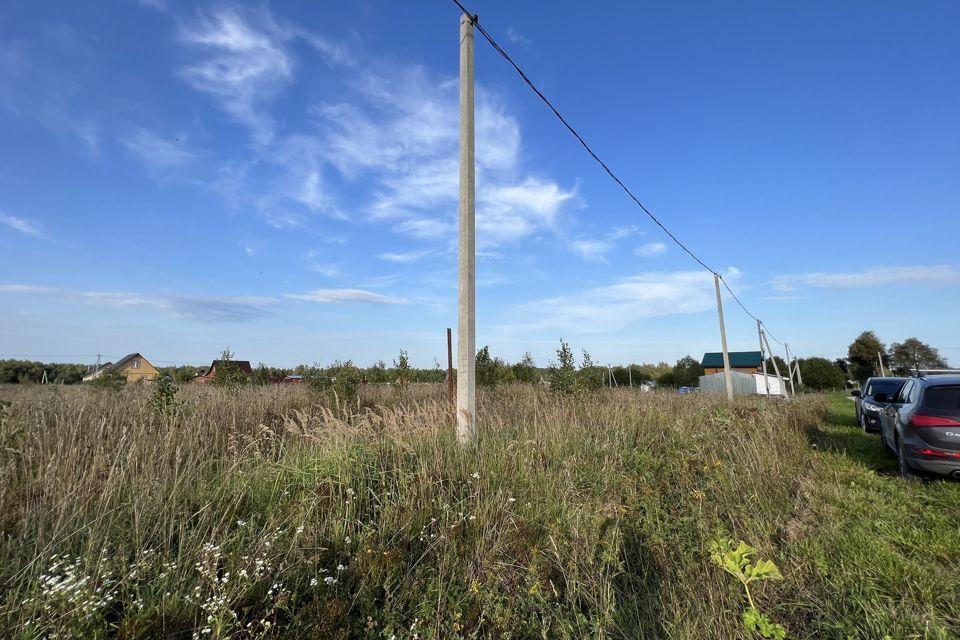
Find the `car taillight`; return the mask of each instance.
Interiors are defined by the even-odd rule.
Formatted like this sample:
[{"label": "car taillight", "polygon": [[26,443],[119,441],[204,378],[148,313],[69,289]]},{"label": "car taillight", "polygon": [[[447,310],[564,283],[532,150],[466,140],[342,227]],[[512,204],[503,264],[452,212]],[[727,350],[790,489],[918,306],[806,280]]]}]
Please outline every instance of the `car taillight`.
[{"label": "car taillight", "polygon": [[960,458],[960,452],[946,452],[929,449],[916,449],[915,447],[914,451],[919,454],[936,457],[945,457]]},{"label": "car taillight", "polygon": [[915,414],[911,420],[913,426],[918,427],[952,426],[960,426],[960,420],[947,417],[926,415],[922,414]]}]

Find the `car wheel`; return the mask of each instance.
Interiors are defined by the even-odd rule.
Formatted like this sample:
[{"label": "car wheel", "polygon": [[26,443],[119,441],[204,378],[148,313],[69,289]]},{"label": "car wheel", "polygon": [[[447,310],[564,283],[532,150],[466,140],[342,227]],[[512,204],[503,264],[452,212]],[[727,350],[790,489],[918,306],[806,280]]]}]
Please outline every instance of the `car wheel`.
[{"label": "car wheel", "polygon": [[902,478],[909,480],[918,480],[919,476],[914,472],[907,462],[905,447],[898,437],[897,445],[898,471]]}]

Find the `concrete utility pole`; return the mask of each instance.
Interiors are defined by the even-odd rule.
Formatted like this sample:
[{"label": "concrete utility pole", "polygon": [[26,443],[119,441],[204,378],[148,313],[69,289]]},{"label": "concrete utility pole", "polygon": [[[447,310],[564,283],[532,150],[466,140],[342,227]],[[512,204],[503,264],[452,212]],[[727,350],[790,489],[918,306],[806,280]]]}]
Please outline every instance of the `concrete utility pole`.
[{"label": "concrete utility pole", "polygon": [[760,344],[762,367],[765,387],[767,396],[770,396],[770,388],[766,360],[766,352],[764,344],[764,339],[762,325],[759,319],[755,322],[757,322],[758,335]]},{"label": "concrete utility pole", "polygon": [[795,395],[794,379],[794,375],[792,366],[790,353],[788,344],[784,342],[784,346],[786,355],[786,362],[788,369],[790,386],[791,390],[791,395]]},{"label": "concrete utility pole", "polygon": [[[779,370],[776,360],[773,356],[773,351],[770,346],[765,334],[761,334],[766,347],[768,353],[771,354],[771,361],[773,365],[775,373],[777,377],[779,386],[783,387],[783,379]],[[786,397],[790,397],[785,387],[781,390]]]},{"label": "concrete utility pole", "polygon": [[878,359],[880,366],[881,377],[886,377],[886,373],[885,372],[881,354],[882,353],[878,351],[877,353]]},{"label": "concrete utility pole", "polygon": [[451,328],[447,328],[446,332],[447,344],[447,387],[448,401],[451,406],[455,407],[454,390],[453,358],[452,353],[452,332]]},{"label": "concrete utility pole", "polygon": [[800,386],[803,387],[802,374],[799,365],[799,361],[795,354],[794,356],[795,369],[797,376],[797,381]]},{"label": "concrete utility pole", "polygon": [[733,389],[732,380],[725,328],[722,305],[722,300],[720,288],[720,279],[718,274],[714,273],[714,278],[719,319],[724,369],[724,374],[727,396],[728,400],[733,401]]},{"label": "concrete utility pole", "polygon": [[461,446],[468,446],[476,441],[476,420],[475,356],[476,352],[475,283],[476,270],[475,233],[475,149],[474,104],[474,44],[473,21],[468,15],[460,15],[460,95],[459,254],[458,337],[457,398],[456,412],[457,426],[457,440]]}]

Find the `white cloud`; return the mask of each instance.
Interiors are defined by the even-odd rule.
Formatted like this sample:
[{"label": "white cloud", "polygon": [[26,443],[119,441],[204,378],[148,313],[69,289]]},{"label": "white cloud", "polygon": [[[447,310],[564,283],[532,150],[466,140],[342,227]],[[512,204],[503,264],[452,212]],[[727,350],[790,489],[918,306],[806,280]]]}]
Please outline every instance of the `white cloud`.
[{"label": "white cloud", "polygon": [[6,214],[0,211],[0,223],[4,224],[19,232],[36,237],[44,237],[35,222],[25,219]]},{"label": "white cloud", "polygon": [[888,286],[894,284],[926,284],[940,286],[960,284],[960,271],[949,265],[878,267],[859,272],[844,272],[830,273],[822,272],[794,275],[779,275],[772,280],[772,288],[778,291],[792,291],[802,287],[835,288],[859,288]]},{"label": "white cloud", "polygon": [[152,177],[159,179],[172,170],[186,166],[194,160],[194,155],[186,145],[185,138],[179,135],[171,135],[162,137],[145,129],[140,128],[132,132],[121,141],[125,147],[138,157]]},{"label": "white cloud", "polygon": [[606,262],[606,255],[616,247],[616,243],[622,239],[642,232],[636,227],[628,227],[616,228],[605,237],[597,239],[583,238],[575,240],[570,243],[570,249],[586,261],[597,262]]},{"label": "white cloud", "polygon": [[173,294],[142,294],[125,292],[81,291],[39,286],[12,284],[0,285],[0,293],[40,296],[53,296],[59,299],[69,299],[96,305],[122,309],[131,308],[148,308],[174,318],[205,322],[235,322],[256,319],[269,315],[269,308],[278,302],[273,298],[252,296],[204,296]]},{"label": "white cloud", "polygon": [[259,144],[269,143],[273,139],[275,123],[264,107],[292,80],[295,63],[286,50],[285,43],[294,35],[276,23],[265,10],[249,19],[234,8],[221,7],[213,12],[200,14],[196,22],[182,27],[180,34],[181,40],[202,52],[200,59],[181,70],[182,77],[193,87],[214,97],[223,109],[238,122],[250,128]]},{"label": "white cloud", "polygon": [[571,249],[583,259],[589,261],[606,262],[606,255],[613,247],[612,243],[604,240],[591,240],[576,240],[571,243]]},{"label": "white cloud", "polygon": [[316,289],[304,294],[286,294],[285,298],[322,303],[360,303],[386,305],[405,304],[404,300],[360,289],[342,288],[344,289]]},{"label": "white cloud", "polygon": [[[457,82],[431,77],[421,66],[397,67],[390,76],[369,73],[358,80],[357,101],[322,105],[314,111],[322,127],[328,161],[348,180],[373,181],[377,186],[367,208],[371,220],[391,220],[395,231],[418,238],[443,238],[450,241],[456,228],[459,183]],[[574,192],[560,188],[556,183],[532,176],[518,177],[520,161],[520,133],[518,124],[501,103],[480,88],[477,93],[476,117],[477,181],[477,241],[480,248],[515,242],[540,230],[553,228],[562,205],[574,197]]]},{"label": "white cloud", "polygon": [[[601,332],[621,329],[639,320],[662,316],[699,313],[715,309],[716,301],[712,276],[704,271],[661,272],[643,273],[620,279],[612,284],[547,299],[532,301],[519,308],[519,319],[516,326],[506,328],[514,330],[540,330],[550,328],[566,331]],[[724,279],[731,283],[738,278],[739,272],[731,267]]]},{"label": "white cloud", "polygon": [[162,12],[166,12],[168,9],[164,0],[137,0],[137,2],[143,6]]},{"label": "white cloud", "polygon": [[415,251],[411,252],[401,253],[388,252],[382,253],[378,256],[381,260],[398,263],[409,263],[414,262],[424,257],[430,253],[429,251]]},{"label": "white cloud", "polygon": [[313,264],[308,267],[311,272],[319,273],[327,278],[336,278],[342,275],[342,271],[339,265],[335,264]]},{"label": "white cloud", "polygon": [[635,254],[640,257],[656,257],[665,254],[667,250],[667,245],[659,241],[642,245],[635,250]]},{"label": "white cloud", "polygon": [[506,36],[509,41],[514,44],[528,47],[532,45],[532,43],[530,39],[524,36],[512,26],[508,26],[506,30]]}]

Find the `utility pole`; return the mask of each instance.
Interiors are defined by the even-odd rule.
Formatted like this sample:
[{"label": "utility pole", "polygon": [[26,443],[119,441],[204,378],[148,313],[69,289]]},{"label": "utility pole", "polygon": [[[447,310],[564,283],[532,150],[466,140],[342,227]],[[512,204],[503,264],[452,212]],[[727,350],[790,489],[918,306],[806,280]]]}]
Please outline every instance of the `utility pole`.
[{"label": "utility pole", "polygon": [[784,342],[784,346],[786,355],[786,362],[788,369],[791,394],[795,396],[794,380],[793,371],[791,363],[791,358],[788,344]]},{"label": "utility pole", "polygon": [[880,367],[881,376],[886,378],[886,374],[885,372],[881,354],[878,350],[877,354]]},{"label": "utility pole", "polygon": [[628,373],[629,385],[631,389],[633,388],[632,377],[632,365],[628,365]]},{"label": "utility pole", "polygon": [[797,376],[797,381],[800,386],[803,387],[802,374],[799,366],[799,362],[798,358],[794,354],[795,369]]},{"label": "utility pole", "polygon": [[95,365],[94,374],[94,379],[96,378],[99,371],[101,359],[101,355],[97,353],[97,360]]},{"label": "utility pole", "polygon": [[457,422],[457,441],[462,446],[469,446],[476,441],[476,407],[475,364],[476,345],[475,290],[476,263],[475,240],[475,145],[474,108],[474,44],[473,19],[465,14],[460,16],[460,81],[459,242],[458,264],[459,276],[458,305],[458,350],[456,418]]},{"label": "utility pole", "polygon": [[714,277],[716,293],[717,306],[719,319],[724,368],[724,374],[727,397],[729,401],[733,401],[733,388],[730,367],[729,354],[727,344],[720,287],[720,279],[718,274],[714,273]]},{"label": "utility pole", "polygon": [[452,328],[446,328],[447,350],[447,389],[448,401],[452,407],[455,407],[454,388],[453,363],[452,348]]},{"label": "utility pole", "polygon": [[762,369],[767,397],[770,395],[770,388],[766,360],[766,351],[764,345],[764,339],[762,325],[759,319],[755,322],[757,322],[758,335],[760,344]]},{"label": "utility pole", "polygon": [[[771,354],[771,361],[780,386],[783,386],[783,379],[780,372],[775,358],[772,357],[773,351],[770,347],[769,343],[764,332],[761,335],[765,345],[766,345],[767,354]],[[785,396],[789,397],[785,387],[782,390]]]}]

